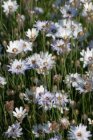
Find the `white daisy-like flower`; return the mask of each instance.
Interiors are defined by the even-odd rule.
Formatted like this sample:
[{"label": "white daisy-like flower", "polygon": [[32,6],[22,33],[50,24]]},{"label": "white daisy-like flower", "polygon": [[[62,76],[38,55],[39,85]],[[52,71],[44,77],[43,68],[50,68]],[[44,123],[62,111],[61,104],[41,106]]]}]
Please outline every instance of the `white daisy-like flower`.
[{"label": "white daisy-like flower", "polygon": [[67,103],[69,102],[68,97],[66,94],[64,94],[57,92],[55,95],[56,105],[63,105],[63,106]]},{"label": "white daisy-like flower", "polygon": [[31,28],[33,29],[28,29],[27,33],[26,31],[26,35],[31,41],[35,41],[36,37],[37,37],[39,32],[36,28]]},{"label": "white daisy-like flower", "polygon": [[91,2],[86,2],[86,4],[85,2],[83,6],[84,6],[82,13],[83,16],[88,16],[90,12],[93,12],[93,3]]},{"label": "white daisy-like flower", "polygon": [[70,140],[89,140],[89,139],[91,136],[91,132],[89,131],[87,131],[87,126],[80,124],[78,125],[80,126],[71,127],[69,132],[68,137]]},{"label": "white daisy-like flower", "polygon": [[36,100],[37,99],[41,98],[42,95],[44,95],[45,90],[43,86],[41,85],[40,87],[36,87],[35,96]]},{"label": "white daisy-like flower", "polygon": [[88,117],[88,121],[89,125],[93,125],[93,119],[89,118]]},{"label": "white daisy-like flower", "polygon": [[51,45],[53,50],[57,52],[58,55],[64,53],[62,54],[67,53],[71,50],[70,47],[70,43],[67,43],[67,44],[61,39],[59,40],[54,40],[52,44]]},{"label": "white daisy-like flower", "polygon": [[16,106],[15,111],[13,111],[13,116],[15,117],[20,121],[22,121],[25,117],[27,114],[27,110],[25,109],[22,108],[24,107],[20,107],[19,110]]},{"label": "white daisy-like flower", "polygon": [[19,40],[14,40],[16,41],[11,41],[9,42],[9,46],[7,46],[7,50],[5,50],[9,53],[16,54],[16,55],[22,52],[22,46]]},{"label": "white daisy-like flower", "polygon": [[[55,40],[57,32],[59,31],[61,27],[58,23],[59,22],[53,23],[55,22],[51,22],[48,30],[47,31],[46,37],[47,35],[47,37],[51,37]],[[59,36],[60,36],[60,35],[59,34]]]},{"label": "white daisy-like flower", "polygon": [[53,93],[52,95],[51,93],[47,91],[47,92],[44,93],[46,94],[42,94],[41,98],[38,98],[37,102],[39,105],[39,106],[44,108],[44,110],[49,110],[53,107],[52,104],[52,100],[54,96],[53,97]]},{"label": "white daisy-like flower", "polygon": [[45,134],[44,130],[44,126],[40,124],[36,125],[34,125],[32,131],[32,132],[35,136],[37,138],[40,136],[44,136]]},{"label": "white daisy-like flower", "polygon": [[46,26],[48,22],[46,21],[37,21],[35,25],[33,26],[39,30],[39,31],[47,29],[46,28]]},{"label": "white daisy-like flower", "polygon": [[68,75],[66,75],[65,80],[65,82],[69,88],[72,84],[72,87],[78,87],[78,84],[82,83],[83,82],[84,82],[80,75],[81,74],[76,73],[72,73]]},{"label": "white daisy-like flower", "polygon": [[2,6],[5,13],[7,15],[14,13],[18,8],[18,5],[16,1],[14,0],[15,1],[9,0],[8,1],[4,1]]},{"label": "white daisy-like flower", "polygon": [[[60,38],[65,39],[73,37],[72,36],[72,32],[70,27],[69,29],[69,26],[72,27],[70,25],[67,27],[68,26],[62,27],[60,25],[60,27],[56,33],[55,36],[56,38]],[[66,23],[65,23],[66,25],[68,24]]]},{"label": "white daisy-like flower", "polygon": [[45,52],[41,52],[40,55],[40,60],[38,60],[38,68],[36,69],[39,74],[44,74],[48,72],[48,71],[52,69],[55,64],[55,61],[53,56],[51,56],[53,55],[48,53],[48,52],[43,53]]},{"label": "white daisy-like flower", "polygon": [[25,70],[29,69],[28,68],[28,65],[27,67],[24,60],[23,62],[20,58],[20,60],[15,59],[12,63],[11,62],[9,66],[8,64],[9,70],[7,71],[10,71],[13,75],[14,73],[19,74],[24,74]]},{"label": "white daisy-like flower", "polygon": [[80,53],[80,54],[82,57],[81,56],[80,61],[83,61],[84,65],[83,63],[83,67],[86,67],[88,64],[92,64],[93,62],[93,48],[91,49],[87,48],[86,52],[85,50],[82,50]]},{"label": "white daisy-like flower", "polygon": [[32,42],[30,42],[20,39],[19,41],[20,45],[21,43],[22,51],[27,52],[28,51],[32,51],[32,44],[33,46]]},{"label": "white daisy-like flower", "polygon": [[86,11],[91,12],[89,11],[93,10],[93,6],[92,2],[88,2],[90,3],[86,2],[84,5],[85,12]]},{"label": "white daisy-like flower", "polygon": [[[69,5],[65,4],[64,6],[60,7],[60,12],[61,12],[63,17],[66,18],[70,17],[68,18],[70,18],[74,16],[76,12],[75,10],[77,9],[74,9]],[[73,13],[72,9],[73,10],[75,11]]]},{"label": "white daisy-like flower", "polygon": [[5,136],[9,138],[14,138],[15,139],[21,137],[21,136],[23,133],[22,132],[22,128],[20,127],[20,123],[17,123],[13,124],[13,125],[8,127],[8,129],[5,133]]},{"label": "white daisy-like flower", "polygon": [[26,57],[26,64],[31,68],[37,68],[38,66],[38,61],[40,61],[40,55],[36,53],[34,54],[33,55],[28,57],[27,59]]},{"label": "white daisy-like flower", "polygon": [[7,83],[5,78],[1,76],[0,77],[0,85],[4,86],[6,83]]}]

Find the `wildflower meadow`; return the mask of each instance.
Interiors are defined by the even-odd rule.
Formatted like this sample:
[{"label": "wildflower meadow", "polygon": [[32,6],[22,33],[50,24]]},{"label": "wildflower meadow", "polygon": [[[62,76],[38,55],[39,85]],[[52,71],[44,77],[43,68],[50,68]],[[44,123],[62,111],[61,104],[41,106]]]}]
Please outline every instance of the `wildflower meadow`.
[{"label": "wildflower meadow", "polygon": [[93,0],[0,0],[0,140],[68,140],[93,140]]}]

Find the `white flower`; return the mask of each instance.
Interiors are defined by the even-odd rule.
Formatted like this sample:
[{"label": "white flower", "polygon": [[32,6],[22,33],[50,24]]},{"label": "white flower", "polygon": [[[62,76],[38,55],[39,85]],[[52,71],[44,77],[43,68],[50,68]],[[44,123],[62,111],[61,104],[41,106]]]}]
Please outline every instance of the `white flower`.
[{"label": "white flower", "polygon": [[35,95],[36,99],[40,98],[44,93],[45,90],[43,86],[41,85],[40,87],[36,87]]},{"label": "white flower", "polygon": [[2,6],[5,13],[7,15],[14,13],[18,8],[17,2],[16,1],[8,0],[9,1],[4,1]]},{"label": "white flower", "polygon": [[88,121],[90,125],[93,125],[93,119],[89,118],[88,117]]},{"label": "white flower", "polygon": [[35,25],[33,26],[36,28],[41,31],[41,30],[45,30],[46,28],[46,26],[48,22],[46,21],[37,21]]},{"label": "white flower", "polygon": [[26,64],[31,68],[37,68],[38,66],[38,61],[40,61],[40,55],[36,53],[34,54],[33,55],[28,57],[27,59],[26,57]]},{"label": "white flower", "polygon": [[[67,27],[60,27],[55,35],[56,38],[60,38],[64,39],[71,38],[72,37],[72,33],[71,28]],[[65,24],[67,24],[66,22]],[[70,25],[69,24],[69,26],[70,26]]]},{"label": "white flower", "polygon": [[[61,26],[56,22],[55,24],[53,21],[50,25],[50,29],[49,27],[47,34],[45,35],[48,37],[52,37],[54,40],[56,37],[56,35],[59,30],[60,30]],[[59,36],[60,36],[60,35],[59,34]]]},{"label": "white flower", "polygon": [[57,92],[55,95],[55,105],[59,106],[63,106],[64,107],[69,101],[68,100],[68,96],[65,94],[64,94]]},{"label": "white flower", "polygon": [[25,63],[25,62],[20,59],[20,60],[15,59],[12,63],[11,62],[9,66],[8,64],[9,70],[8,71],[12,72],[12,74],[16,73],[17,74],[24,74],[25,70],[29,69],[28,68]]},{"label": "white flower", "polygon": [[20,107],[19,110],[16,106],[15,111],[13,111],[13,116],[14,116],[20,121],[22,121],[25,117],[27,114],[27,110],[25,109],[22,108],[24,107]]},{"label": "white flower", "polygon": [[67,43],[67,44],[61,39],[59,40],[54,40],[52,44],[51,45],[53,50],[54,50],[55,52],[56,50],[58,55],[62,53],[67,53],[71,50],[70,47],[70,43]]},{"label": "white flower", "polygon": [[68,137],[70,140],[89,140],[89,137],[91,137],[91,135],[90,131],[85,130],[87,129],[87,126],[85,126],[81,124],[80,125],[75,127],[71,127],[69,132]]},{"label": "white flower", "polygon": [[11,41],[9,42],[9,46],[7,46],[7,50],[5,50],[9,53],[16,54],[16,55],[22,52],[22,46],[19,40],[15,40],[17,41]]},{"label": "white flower", "polygon": [[44,110],[50,110],[52,107],[52,100],[54,96],[53,97],[53,93],[52,95],[51,93],[47,91],[48,92],[44,92],[46,93],[41,95],[41,96],[42,97],[37,100],[37,101],[39,105],[39,106],[44,108]]},{"label": "white flower", "polygon": [[40,55],[40,60],[38,60],[38,68],[36,69],[39,74],[44,74],[48,72],[48,71],[52,69],[55,64],[54,57],[53,58],[52,54],[50,54],[47,52],[43,53],[45,52],[41,52]]},{"label": "white flower", "polygon": [[66,5],[66,3],[64,6],[60,8],[60,13],[61,11],[62,15],[64,18],[73,17],[73,12],[72,14],[70,5]]},{"label": "white flower", "polygon": [[36,28],[31,28],[33,29],[28,29],[27,33],[26,31],[26,35],[31,41],[35,41],[36,37],[37,37],[39,32],[38,31]]},{"label": "white flower", "polygon": [[93,48],[91,49],[87,48],[86,52],[85,50],[82,50],[80,53],[80,55],[83,57],[79,59],[81,60],[79,61],[83,61],[84,65],[83,63],[83,67],[85,67],[89,64],[92,64],[93,62]]},{"label": "white flower", "polygon": [[32,51],[32,42],[30,42],[20,39],[19,41],[20,45],[21,43],[22,51],[27,52],[28,51]]},{"label": "white flower", "polygon": [[92,2],[87,2],[85,3],[84,4],[84,8],[82,12],[82,15],[85,16],[89,16],[89,13],[93,12],[93,6]]},{"label": "white flower", "polygon": [[4,86],[6,83],[6,79],[5,78],[0,76],[0,85]]},{"label": "white flower", "polygon": [[17,123],[13,124],[13,125],[8,127],[8,129],[5,133],[5,136],[9,138],[14,138],[15,139],[20,137],[23,133],[22,132],[22,128],[20,127],[20,123]]},{"label": "white flower", "polygon": [[33,128],[32,132],[35,136],[37,138],[40,136],[44,136],[45,132],[44,134],[44,126],[40,124],[36,125],[34,125]]},{"label": "white flower", "polygon": [[84,5],[84,10],[90,12],[92,9],[93,11],[93,6],[92,2],[88,2],[90,3],[86,2]]},{"label": "white flower", "polygon": [[70,83],[72,86],[73,87],[78,87],[78,83],[79,84],[83,82],[83,79],[79,76],[81,75],[77,73],[73,73],[71,74],[70,74],[65,77],[65,81],[68,87],[70,87]]}]

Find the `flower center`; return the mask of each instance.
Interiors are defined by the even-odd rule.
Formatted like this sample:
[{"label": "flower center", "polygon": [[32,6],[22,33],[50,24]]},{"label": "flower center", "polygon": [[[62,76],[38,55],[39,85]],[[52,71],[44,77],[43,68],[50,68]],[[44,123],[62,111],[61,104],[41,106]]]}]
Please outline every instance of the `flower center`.
[{"label": "flower center", "polygon": [[22,116],[22,114],[20,113],[18,113],[17,118],[21,118]]},{"label": "flower center", "polygon": [[89,61],[92,61],[93,59],[92,57],[88,57]]},{"label": "flower center", "polygon": [[23,47],[24,48],[26,48],[26,44],[24,42]]},{"label": "flower center", "polygon": [[62,100],[62,97],[59,96],[57,99],[60,101]]},{"label": "flower center", "polygon": [[82,137],[82,133],[80,132],[78,132],[77,135],[78,137]]},{"label": "flower center", "polygon": [[15,68],[20,69],[22,68],[22,65],[16,65],[18,66]]},{"label": "flower center", "polygon": [[18,49],[14,48],[11,50],[15,53],[18,52]]},{"label": "flower center", "polygon": [[12,12],[13,7],[14,6],[9,5],[8,7],[10,12],[11,10]]}]

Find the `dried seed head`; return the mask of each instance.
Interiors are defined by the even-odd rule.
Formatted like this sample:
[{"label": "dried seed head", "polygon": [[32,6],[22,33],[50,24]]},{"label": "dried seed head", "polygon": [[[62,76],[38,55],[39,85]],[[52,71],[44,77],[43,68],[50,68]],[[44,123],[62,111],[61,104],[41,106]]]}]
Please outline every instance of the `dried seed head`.
[{"label": "dried seed head", "polygon": [[12,100],[10,101],[6,101],[5,105],[5,109],[6,107],[7,112],[11,113],[13,111],[14,107],[14,101]]},{"label": "dried seed head", "polygon": [[22,101],[24,97],[24,93],[19,93],[19,97]]},{"label": "dried seed head", "polygon": [[3,45],[6,49],[7,45],[7,41],[4,40],[3,43]]},{"label": "dried seed head", "polygon": [[82,117],[83,120],[86,121],[87,121],[88,117],[87,114],[83,114]]},{"label": "dried seed head", "polygon": [[70,101],[70,106],[73,108],[77,107],[76,106],[76,102],[73,100]]},{"label": "dried seed head", "polygon": [[7,90],[7,95],[9,96],[13,95],[12,96],[15,94],[14,90]]},{"label": "dried seed head", "polygon": [[24,106],[27,112],[29,112],[29,107],[26,103]]},{"label": "dried seed head", "polygon": [[62,79],[62,76],[59,74],[55,74],[57,75],[54,75],[53,79],[55,83],[59,83]]}]

